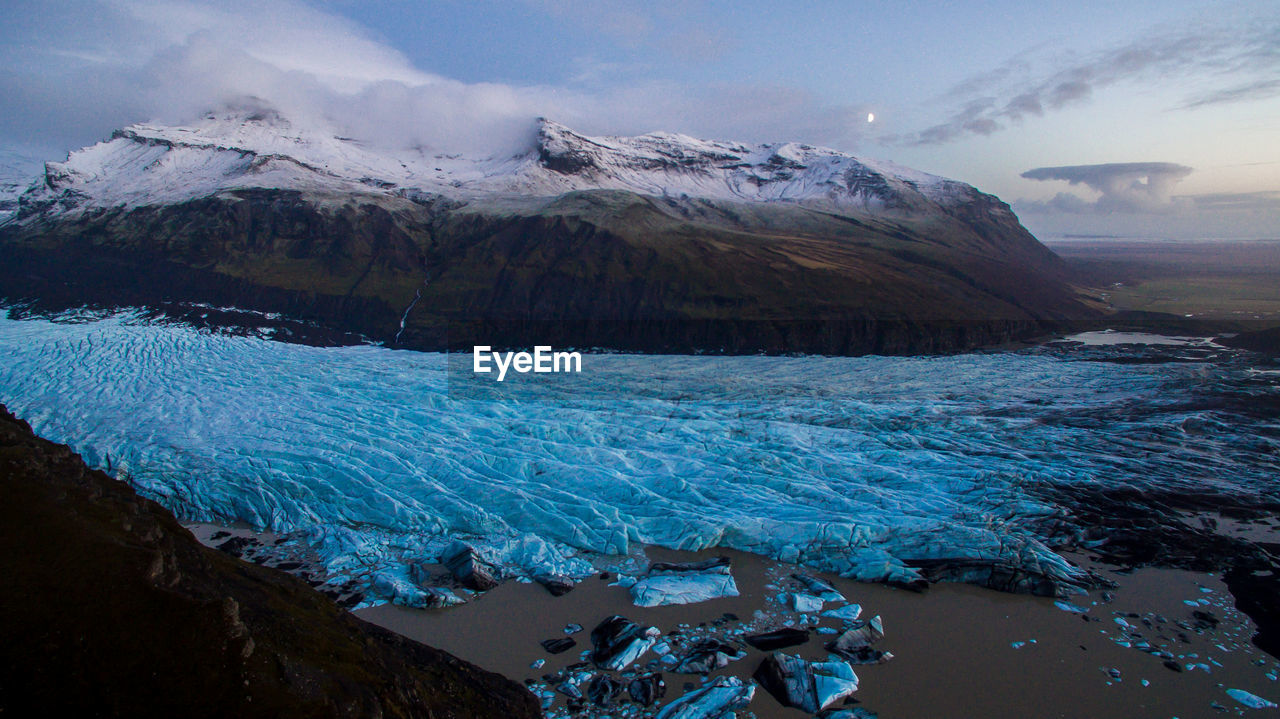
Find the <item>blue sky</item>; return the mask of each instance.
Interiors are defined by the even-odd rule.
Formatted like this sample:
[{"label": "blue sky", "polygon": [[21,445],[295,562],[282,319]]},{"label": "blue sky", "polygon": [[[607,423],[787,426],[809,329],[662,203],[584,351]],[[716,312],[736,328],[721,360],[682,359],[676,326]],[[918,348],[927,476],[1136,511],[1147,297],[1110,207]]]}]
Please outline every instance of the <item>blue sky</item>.
[{"label": "blue sky", "polygon": [[357,102],[365,107],[356,130],[392,143],[420,142],[472,151],[504,151],[521,142],[534,115],[548,115],[587,133],[631,134],[662,129],[709,137],[755,141],[800,140],[890,160],[972,183],[1013,203],[1026,224],[1041,235],[1068,233],[1140,235],[1280,236],[1280,15],[1274,3],[1115,2],[848,2],[511,0],[229,1],[207,4],[182,0],[12,0],[0,12],[0,148],[44,158],[93,142],[124,123],[153,119],[175,122],[243,94],[261,95],[294,113],[336,119]]}]

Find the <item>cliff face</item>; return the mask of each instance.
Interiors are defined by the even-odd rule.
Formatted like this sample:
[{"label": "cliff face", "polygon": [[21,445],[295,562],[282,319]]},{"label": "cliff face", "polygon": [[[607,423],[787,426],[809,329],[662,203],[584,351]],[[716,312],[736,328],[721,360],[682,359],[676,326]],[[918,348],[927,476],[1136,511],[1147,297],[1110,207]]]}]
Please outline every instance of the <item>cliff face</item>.
[{"label": "cliff face", "polygon": [[281,313],[415,349],[538,342],[647,351],[894,353],[955,350],[1042,331],[1051,322],[1092,316],[1068,284],[1062,262],[1024,229],[1006,204],[965,184],[804,144],[742,145],[662,133],[632,138],[590,138],[545,121],[530,152],[505,159],[387,156],[338,138],[292,131],[285,122],[214,117],[194,128],[135,127],[47,167],[44,182],[28,191],[16,216],[0,229],[0,296],[79,303],[125,304],[206,303]]},{"label": "cliff face", "polygon": [[0,711],[7,716],[54,715],[144,717],[538,717],[535,698],[521,686],[444,653],[359,621],[294,577],[205,548],[164,509],[99,471],[90,470],[66,447],[34,437],[28,426],[0,407],[0,556],[5,557],[6,585],[0,601]]}]

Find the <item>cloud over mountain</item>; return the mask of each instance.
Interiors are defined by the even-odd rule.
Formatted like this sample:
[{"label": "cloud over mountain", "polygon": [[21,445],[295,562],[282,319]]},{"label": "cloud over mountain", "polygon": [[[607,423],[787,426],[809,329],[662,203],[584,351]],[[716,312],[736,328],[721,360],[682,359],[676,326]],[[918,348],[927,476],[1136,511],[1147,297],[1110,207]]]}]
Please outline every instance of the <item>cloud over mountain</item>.
[{"label": "cloud over mountain", "polygon": [[[425,147],[445,151],[504,154],[530,145],[538,116],[551,117],[596,133],[632,134],[664,129],[750,141],[785,139],[852,147],[863,131],[865,107],[833,105],[809,89],[760,82],[732,81],[695,87],[658,79],[609,84],[521,85],[497,82],[464,82],[419,68],[405,55],[353,21],[298,0],[227,0],[215,4],[186,0],[68,0],[50,9],[29,0],[14,0],[16,5],[0,10],[0,27],[11,19],[23,41],[0,42],[0,89],[21,111],[0,114],[0,144],[76,147],[101,138],[117,127],[141,121],[182,123],[220,106],[242,104],[248,99],[273,107],[296,124],[317,124],[383,147]],[[584,22],[606,22],[601,13],[584,13]]]}]

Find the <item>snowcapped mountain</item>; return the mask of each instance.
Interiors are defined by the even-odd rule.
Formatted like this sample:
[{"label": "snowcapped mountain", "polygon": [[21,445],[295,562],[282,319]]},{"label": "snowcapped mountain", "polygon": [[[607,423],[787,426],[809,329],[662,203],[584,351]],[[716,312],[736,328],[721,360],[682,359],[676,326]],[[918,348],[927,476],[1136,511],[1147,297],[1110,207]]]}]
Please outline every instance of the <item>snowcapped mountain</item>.
[{"label": "snowcapped mountain", "polygon": [[418,148],[394,151],[291,121],[268,109],[250,108],[216,113],[188,126],[133,125],[56,163],[21,197],[16,214],[0,226],[0,296],[119,305],[234,305],[419,349],[463,346],[461,326],[483,328],[475,344],[546,344],[660,351],[805,352],[840,354],[952,351],[1043,331],[1046,324],[1084,311],[1057,258],[1025,230],[1005,203],[968,185],[818,147],[793,143],[750,145],[659,132],[635,137],[589,137],[544,119],[532,128],[525,149],[499,156],[471,157]]},{"label": "snowcapped mountain", "polygon": [[41,162],[31,155],[11,150],[0,150],[0,222],[17,209],[19,196],[24,193],[40,174]]},{"label": "snowcapped mountain", "polygon": [[538,177],[550,187],[561,182],[564,189],[610,188],[662,196],[684,196],[754,202],[821,202],[843,207],[864,208],[906,206],[921,197],[939,203],[956,203],[965,197],[967,185],[884,162],[864,160],[830,149],[795,143],[774,143],[757,145],[699,140],[682,134],[652,133],[632,138],[583,136],[558,123],[542,120],[539,125],[536,168],[527,171],[529,177]]},{"label": "snowcapped mountain", "polygon": [[550,120],[540,119],[526,151],[509,156],[476,158],[417,149],[388,151],[325,131],[297,126],[271,110],[243,109],[211,114],[193,125],[173,127],[139,124],[119,130],[108,140],[72,153],[65,162],[48,163],[44,182],[24,201],[34,207],[137,206],[177,202],[228,190],[254,188],[291,189],[323,193],[428,193],[464,201],[489,196],[553,196],[576,190],[612,189],[659,197],[687,197],[742,202],[793,202],[855,212],[922,210],[933,204],[956,205],[979,194],[968,185],[883,162],[864,160],[834,150],[795,143],[748,144],[701,140],[674,133],[654,133],[633,137],[588,137]]}]

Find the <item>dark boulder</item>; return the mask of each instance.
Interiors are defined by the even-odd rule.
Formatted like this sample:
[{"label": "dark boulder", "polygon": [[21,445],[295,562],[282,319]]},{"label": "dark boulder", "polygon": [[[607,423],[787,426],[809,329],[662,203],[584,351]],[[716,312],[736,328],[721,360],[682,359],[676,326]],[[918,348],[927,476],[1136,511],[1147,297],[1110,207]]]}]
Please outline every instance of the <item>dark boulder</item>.
[{"label": "dark boulder", "polygon": [[661,674],[651,673],[632,680],[628,685],[627,690],[632,700],[644,706],[650,706],[663,697],[666,691],[666,686]]},{"label": "dark boulder", "polygon": [[541,646],[549,653],[554,654],[560,654],[576,646],[576,640],[570,637],[563,637],[544,640],[540,642]]},{"label": "dark boulder", "polygon": [[573,590],[576,585],[572,578],[556,575],[540,575],[533,578],[541,585],[553,596],[561,596]]},{"label": "dark boulder", "polygon": [[773,631],[745,637],[745,641],[751,646],[764,651],[772,651],[802,644],[809,640],[809,631],[788,627]]}]

